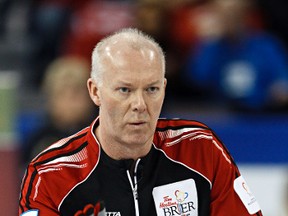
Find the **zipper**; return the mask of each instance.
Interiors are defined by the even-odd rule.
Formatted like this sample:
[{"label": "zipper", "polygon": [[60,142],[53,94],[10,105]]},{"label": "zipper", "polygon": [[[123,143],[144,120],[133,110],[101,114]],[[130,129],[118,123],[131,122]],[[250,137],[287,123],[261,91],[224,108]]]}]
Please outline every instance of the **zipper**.
[{"label": "zipper", "polygon": [[[136,160],[133,172],[133,180],[132,180],[129,170],[126,171],[130,184],[133,194],[135,210],[135,216],[139,216],[140,215],[139,212],[138,194],[138,188],[137,175],[137,171],[138,165],[141,159],[140,158]],[[134,183],[133,181],[134,179]]]}]

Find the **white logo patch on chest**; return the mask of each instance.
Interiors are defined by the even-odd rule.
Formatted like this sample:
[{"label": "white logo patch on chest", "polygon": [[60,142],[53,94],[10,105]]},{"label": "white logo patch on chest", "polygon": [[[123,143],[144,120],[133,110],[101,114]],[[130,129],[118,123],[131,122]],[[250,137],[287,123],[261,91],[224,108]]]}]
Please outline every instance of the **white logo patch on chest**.
[{"label": "white logo patch on chest", "polygon": [[158,216],[198,216],[198,200],[196,186],[194,179],[188,179],[186,180],[180,181],[165,185],[159,186],[154,188],[152,192],[157,213]]}]

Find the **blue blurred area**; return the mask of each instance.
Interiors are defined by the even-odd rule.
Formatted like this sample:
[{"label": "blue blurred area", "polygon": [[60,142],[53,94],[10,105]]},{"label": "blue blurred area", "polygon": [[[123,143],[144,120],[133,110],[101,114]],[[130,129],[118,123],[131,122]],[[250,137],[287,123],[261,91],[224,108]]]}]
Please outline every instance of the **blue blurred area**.
[{"label": "blue blurred area", "polygon": [[[288,113],[254,113],[234,112],[222,110],[207,108],[206,105],[194,107],[191,103],[173,104],[170,103],[164,106],[164,112],[162,113],[162,117],[167,118],[175,118],[192,119],[206,124],[216,133],[218,137],[226,146],[233,157],[236,163],[247,164],[270,164],[281,165],[288,164],[288,143],[287,139],[288,133]],[[172,104],[172,108],[168,107]]]},{"label": "blue blurred area", "polygon": [[215,122],[207,120],[206,122],[218,135],[227,147],[237,163],[277,163],[275,164],[284,163],[288,164],[288,145],[287,138],[288,132],[287,128],[288,124],[288,115],[251,115],[247,114],[247,115],[242,114],[233,116],[231,119]]}]

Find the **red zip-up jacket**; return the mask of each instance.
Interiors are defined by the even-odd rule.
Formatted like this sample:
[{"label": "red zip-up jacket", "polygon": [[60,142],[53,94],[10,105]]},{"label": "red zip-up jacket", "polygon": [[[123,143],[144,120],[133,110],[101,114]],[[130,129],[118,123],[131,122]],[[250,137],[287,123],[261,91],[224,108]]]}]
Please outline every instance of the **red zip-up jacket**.
[{"label": "red zip-up jacket", "polygon": [[210,128],[200,122],[176,119],[159,119],[154,137],[152,148],[146,156],[137,160],[114,160],[105,154],[95,136],[94,132],[99,123],[97,118],[90,126],[71,136],[58,141],[39,154],[29,165],[23,179],[20,197],[19,216],[26,211],[25,216],[33,215],[46,216],[72,216],[89,204],[95,204],[99,201],[104,201],[106,209],[106,215],[131,216],[139,215],[144,216],[185,216],[262,216],[261,210],[256,200],[239,171],[228,151]]}]

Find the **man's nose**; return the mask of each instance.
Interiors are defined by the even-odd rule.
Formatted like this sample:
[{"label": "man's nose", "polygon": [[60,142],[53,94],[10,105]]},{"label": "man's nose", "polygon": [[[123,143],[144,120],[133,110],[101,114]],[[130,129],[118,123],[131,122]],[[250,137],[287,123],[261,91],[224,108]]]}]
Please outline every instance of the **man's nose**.
[{"label": "man's nose", "polygon": [[133,111],[142,112],[144,112],[146,109],[146,102],[144,96],[142,92],[136,92],[134,96],[133,95],[132,106]]}]

